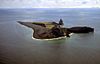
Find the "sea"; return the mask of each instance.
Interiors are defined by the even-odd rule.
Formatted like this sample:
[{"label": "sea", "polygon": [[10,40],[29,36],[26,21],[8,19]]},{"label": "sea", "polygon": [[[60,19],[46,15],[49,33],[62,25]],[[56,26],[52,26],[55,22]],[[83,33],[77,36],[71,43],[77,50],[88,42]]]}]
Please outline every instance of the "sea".
[{"label": "sea", "polygon": [[[23,9],[18,8],[16,9],[0,9],[0,64],[100,64],[100,8],[26,8],[28,9],[22,8]],[[94,28],[94,33],[80,34],[73,34],[68,38],[67,36],[67,38],[52,40],[38,40],[32,39],[33,31],[32,29],[22,25],[17,22],[18,21],[24,21],[31,22],[29,21],[36,22],[50,22],[54,21],[55,22],[59,22],[60,19],[62,19],[64,23],[64,26],[67,28],[78,26],[86,26]]]}]

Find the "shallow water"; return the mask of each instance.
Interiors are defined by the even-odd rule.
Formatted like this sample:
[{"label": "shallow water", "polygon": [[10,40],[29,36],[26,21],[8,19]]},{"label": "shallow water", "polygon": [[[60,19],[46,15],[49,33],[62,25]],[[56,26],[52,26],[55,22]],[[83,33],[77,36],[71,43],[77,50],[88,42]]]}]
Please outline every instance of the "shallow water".
[{"label": "shallow water", "polygon": [[[99,23],[100,25],[100,9],[0,9],[0,63],[3,64],[100,64],[100,27]],[[66,27],[77,26],[87,26],[92,27],[96,30],[95,31],[94,33],[84,34],[72,34],[70,38],[66,38],[57,40],[47,41],[43,41],[33,40],[32,37],[32,29],[29,28],[19,24],[19,23],[15,22],[21,20],[39,21],[59,21],[60,18],[62,18]]]}]

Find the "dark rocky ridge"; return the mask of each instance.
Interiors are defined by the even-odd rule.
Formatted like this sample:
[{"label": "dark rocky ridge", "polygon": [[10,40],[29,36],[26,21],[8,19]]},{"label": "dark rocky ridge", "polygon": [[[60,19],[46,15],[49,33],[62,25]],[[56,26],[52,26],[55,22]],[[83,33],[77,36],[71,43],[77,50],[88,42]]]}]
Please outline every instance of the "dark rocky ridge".
[{"label": "dark rocky ridge", "polygon": [[84,27],[79,26],[78,27],[74,27],[68,28],[68,32],[69,31],[72,33],[85,33],[94,32],[94,28],[83,26]]}]

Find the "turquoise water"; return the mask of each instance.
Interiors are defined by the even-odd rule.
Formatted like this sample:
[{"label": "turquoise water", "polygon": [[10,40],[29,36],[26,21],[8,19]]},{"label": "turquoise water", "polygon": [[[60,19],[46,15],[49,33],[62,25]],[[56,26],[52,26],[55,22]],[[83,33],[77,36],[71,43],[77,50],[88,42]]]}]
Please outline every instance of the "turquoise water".
[{"label": "turquoise water", "polygon": [[[90,9],[0,9],[0,63],[5,64],[100,64],[100,24],[100,9],[92,8]],[[33,40],[32,37],[32,29],[29,28],[19,24],[15,21],[23,20],[34,21],[54,21],[58,22],[60,18],[62,18],[66,27],[79,26],[87,26],[92,27],[96,30],[95,31],[94,33],[84,34],[73,34],[70,38],[60,39],[61,40],[43,41]]]}]

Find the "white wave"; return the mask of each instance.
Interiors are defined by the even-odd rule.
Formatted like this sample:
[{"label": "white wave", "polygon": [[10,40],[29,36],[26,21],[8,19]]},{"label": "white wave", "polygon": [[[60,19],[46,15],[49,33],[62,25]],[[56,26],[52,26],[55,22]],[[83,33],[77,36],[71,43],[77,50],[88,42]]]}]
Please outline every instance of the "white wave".
[{"label": "white wave", "polygon": [[[56,38],[46,39],[37,39],[33,37],[32,38],[32,39],[37,40],[56,40],[68,38],[65,36]],[[74,33],[72,33],[68,35],[70,35],[70,36]]]}]

